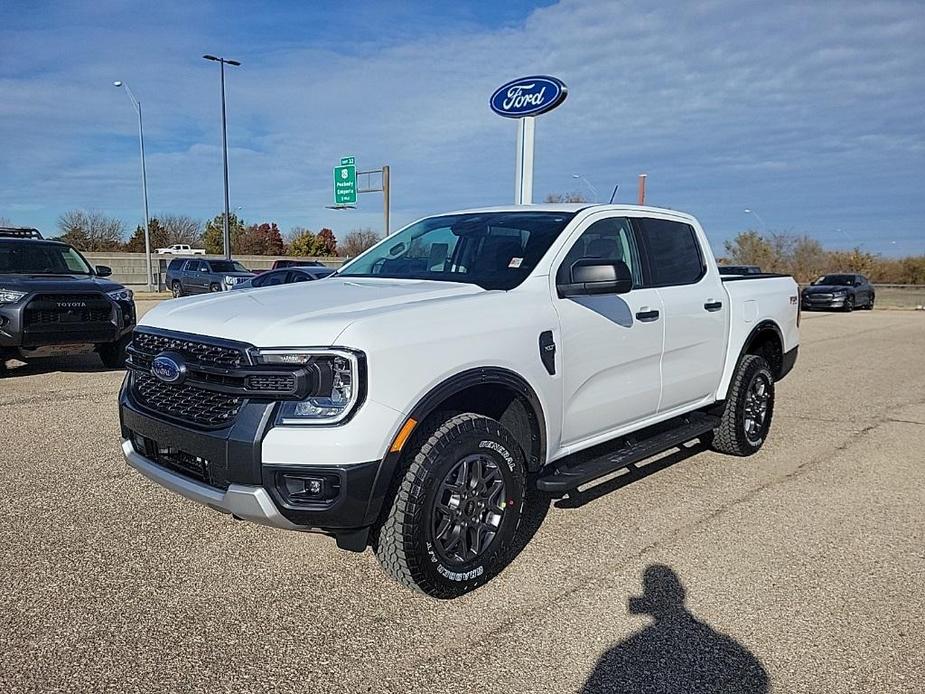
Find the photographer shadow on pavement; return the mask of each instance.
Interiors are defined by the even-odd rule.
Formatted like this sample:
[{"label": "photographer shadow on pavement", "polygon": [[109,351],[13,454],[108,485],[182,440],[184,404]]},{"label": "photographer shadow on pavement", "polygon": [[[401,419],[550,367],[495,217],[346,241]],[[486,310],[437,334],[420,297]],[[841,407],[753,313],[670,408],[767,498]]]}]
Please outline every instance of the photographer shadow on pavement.
[{"label": "photographer shadow on pavement", "polygon": [[628,613],[650,615],[655,621],[649,626],[608,650],[601,658],[582,689],[583,694],[609,693],[614,694],[659,693],[711,694],[716,693],[757,694],[769,691],[768,675],[759,660],[743,646],[730,637],[719,633],[685,609],[685,590],[677,574],[669,566],[654,564],[646,568],[643,579],[643,596],[629,598]]}]

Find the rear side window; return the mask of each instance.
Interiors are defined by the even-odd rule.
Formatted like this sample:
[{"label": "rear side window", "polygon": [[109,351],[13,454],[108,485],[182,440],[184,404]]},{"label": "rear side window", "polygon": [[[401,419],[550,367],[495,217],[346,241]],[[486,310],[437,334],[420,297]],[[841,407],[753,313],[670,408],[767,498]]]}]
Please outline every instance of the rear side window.
[{"label": "rear side window", "polygon": [[706,272],[694,228],[682,222],[652,218],[640,218],[635,221],[639,226],[646,251],[652,286],[667,286],[693,284],[700,280]]}]

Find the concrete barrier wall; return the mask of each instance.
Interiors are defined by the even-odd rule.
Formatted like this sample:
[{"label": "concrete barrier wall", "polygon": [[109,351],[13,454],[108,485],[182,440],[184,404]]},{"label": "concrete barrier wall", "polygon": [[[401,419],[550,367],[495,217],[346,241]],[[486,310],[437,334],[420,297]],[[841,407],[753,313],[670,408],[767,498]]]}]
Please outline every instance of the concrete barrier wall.
[{"label": "concrete barrier wall", "polygon": [[[114,281],[133,288],[146,286],[146,262],[144,253],[99,252],[83,254],[91,264],[108,266],[112,268]],[[347,260],[343,258],[311,257],[295,258],[288,256],[236,256],[235,259],[251,270],[265,270],[270,268],[276,259],[317,260],[332,268],[338,268]],[[154,272],[163,278],[168,263],[173,259],[182,256],[152,255]],[[222,259],[222,256],[209,255],[200,257]]]}]

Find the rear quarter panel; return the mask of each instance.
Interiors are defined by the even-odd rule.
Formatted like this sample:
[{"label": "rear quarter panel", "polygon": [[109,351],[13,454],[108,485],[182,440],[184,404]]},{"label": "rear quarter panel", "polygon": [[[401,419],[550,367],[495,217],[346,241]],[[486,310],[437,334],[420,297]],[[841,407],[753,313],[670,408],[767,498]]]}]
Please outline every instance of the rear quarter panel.
[{"label": "rear quarter panel", "polygon": [[761,277],[724,281],[723,285],[729,298],[730,314],[730,331],[723,374],[717,393],[717,399],[724,400],[744,346],[755,328],[765,322],[771,322],[779,328],[785,353],[799,346],[799,335],[796,321],[799,304],[799,287],[791,276],[783,277]]}]

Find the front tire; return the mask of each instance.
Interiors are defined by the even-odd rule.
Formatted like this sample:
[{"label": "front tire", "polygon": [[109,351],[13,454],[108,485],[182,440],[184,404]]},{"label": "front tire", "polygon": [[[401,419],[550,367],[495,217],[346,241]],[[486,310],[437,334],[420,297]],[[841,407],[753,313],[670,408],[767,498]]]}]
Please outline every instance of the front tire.
[{"label": "front tire", "polygon": [[174,298],[179,298],[184,296],[183,288],[179,281],[174,281],[171,286],[172,294]]},{"label": "front tire", "polygon": [[745,355],[741,361],[730,385],[726,402],[719,426],[713,430],[711,446],[715,451],[737,456],[749,456],[759,451],[765,440],[772,420],[774,403],[774,377],[768,363],[763,357],[755,355]]},{"label": "front tire", "polygon": [[401,480],[391,507],[374,544],[377,557],[386,572],[403,585],[436,598],[447,599],[460,596],[482,585],[502,571],[513,557],[516,535],[523,511],[526,467],[522,451],[510,433],[497,421],[480,415],[465,413],[448,417],[438,424],[415,453]]},{"label": "front tire", "polygon": [[869,302],[866,308],[868,310],[872,310],[874,309],[875,299],[875,294],[871,293]]},{"label": "front tire", "polygon": [[855,300],[853,296],[848,296],[845,300],[844,307],[844,311],[849,313],[853,311],[854,309]]},{"label": "front tire", "polygon": [[100,359],[105,367],[116,369],[123,368],[126,360],[126,348],[131,340],[131,333],[112,343],[106,343],[98,346],[98,352]]},{"label": "front tire", "polygon": [[218,293],[222,291],[222,288],[220,284],[216,283],[212,283],[211,285],[210,283],[209,291],[212,293]]}]

